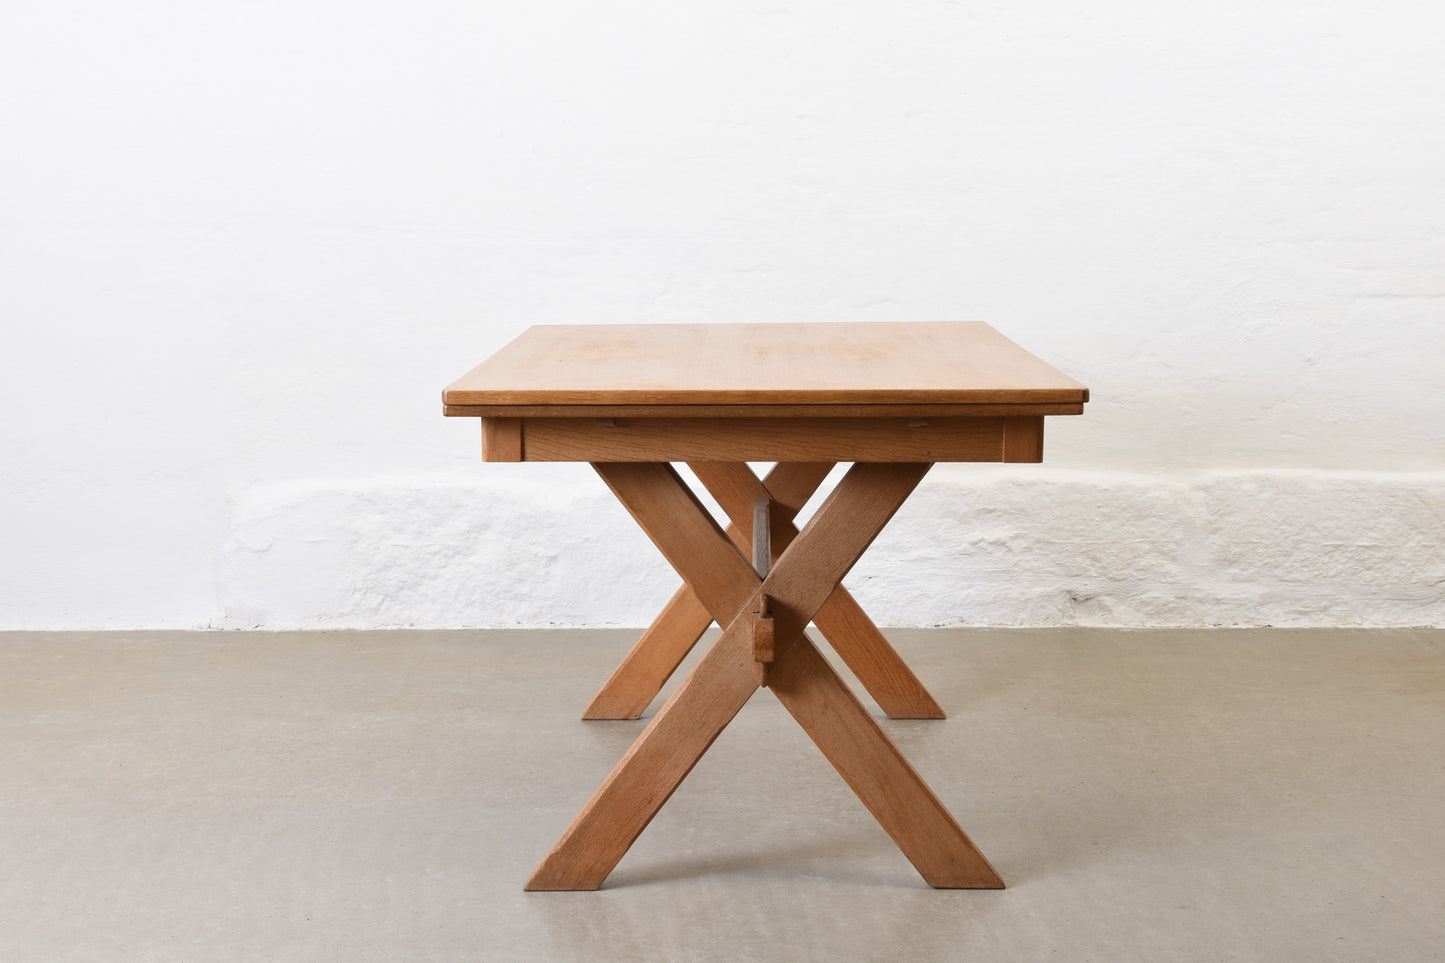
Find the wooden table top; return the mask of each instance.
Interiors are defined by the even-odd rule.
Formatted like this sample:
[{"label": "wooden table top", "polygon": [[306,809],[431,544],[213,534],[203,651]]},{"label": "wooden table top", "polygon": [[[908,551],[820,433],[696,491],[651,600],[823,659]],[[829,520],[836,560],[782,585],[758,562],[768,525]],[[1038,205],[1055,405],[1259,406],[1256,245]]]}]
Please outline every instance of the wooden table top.
[{"label": "wooden table top", "polygon": [[628,405],[967,405],[1082,404],[1088,400],[1088,388],[1013,343],[984,322],[868,322],[860,323],[597,325],[547,325],[532,327],[442,392],[448,414],[465,414],[479,406]]}]

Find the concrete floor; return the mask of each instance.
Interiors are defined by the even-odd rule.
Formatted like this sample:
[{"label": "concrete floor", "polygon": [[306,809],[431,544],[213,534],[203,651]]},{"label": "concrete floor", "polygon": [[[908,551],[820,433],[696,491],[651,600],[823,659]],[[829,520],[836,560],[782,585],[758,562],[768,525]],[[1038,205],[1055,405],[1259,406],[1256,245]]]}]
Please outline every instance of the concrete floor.
[{"label": "concrete floor", "polygon": [[755,696],[597,893],[524,894],[522,881],[645,723],[581,723],[577,713],[635,635],[617,631],[0,635],[0,960],[1135,960],[1445,960],[1445,631],[1066,631],[895,630],[889,634],[952,716],[946,721],[883,724],[1007,880],[1006,891],[930,891],[769,693]]}]

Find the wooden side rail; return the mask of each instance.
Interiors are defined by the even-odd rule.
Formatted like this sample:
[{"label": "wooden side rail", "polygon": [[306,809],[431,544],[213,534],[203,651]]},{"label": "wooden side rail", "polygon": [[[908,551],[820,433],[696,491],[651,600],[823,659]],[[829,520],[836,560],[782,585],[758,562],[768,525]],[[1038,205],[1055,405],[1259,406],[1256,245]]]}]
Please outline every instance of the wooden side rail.
[{"label": "wooden side rail", "polygon": [[481,418],[484,461],[550,461],[643,462],[700,460],[727,461],[982,462],[1041,462],[1044,415],[998,417],[894,418],[814,418],[790,420],[771,418]]}]

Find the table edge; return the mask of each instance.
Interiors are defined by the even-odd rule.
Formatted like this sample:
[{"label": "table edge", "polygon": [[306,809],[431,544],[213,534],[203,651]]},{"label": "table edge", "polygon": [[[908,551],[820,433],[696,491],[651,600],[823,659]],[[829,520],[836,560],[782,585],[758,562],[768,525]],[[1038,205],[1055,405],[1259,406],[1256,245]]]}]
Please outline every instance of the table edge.
[{"label": "table edge", "polygon": [[457,406],[486,405],[577,405],[600,404],[627,405],[668,405],[889,404],[991,404],[1084,403],[1088,401],[1088,389],[1081,385],[1076,387],[1023,388],[925,389],[870,389],[841,391],[832,389],[787,389],[683,390],[639,389],[573,390],[459,389],[451,385],[442,392],[443,404]]},{"label": "table edge", "polygon": [[980,417],[1034,415],[1065,416],[1083,414],[1084,402],[1068,402],[993,404],[791,404],[749,405],[616,405],[600,404],[554,405],[443,404],[443,415],[450,417],[519,418],[624,418],[660,417],[743,418]]}]

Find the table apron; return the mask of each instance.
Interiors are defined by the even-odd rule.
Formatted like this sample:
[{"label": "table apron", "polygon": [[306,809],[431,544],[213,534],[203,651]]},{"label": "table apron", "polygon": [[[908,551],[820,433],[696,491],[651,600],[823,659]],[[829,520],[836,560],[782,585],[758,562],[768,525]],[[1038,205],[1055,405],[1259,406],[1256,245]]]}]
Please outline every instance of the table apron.
[{"label": "table apron", "polygon": [[1043,415],[1001,417],[737,418],[640,417],[636,418],[481,418],[484,461],[581,461],[590,462],[737,461],[956,462],[1041,462],[1043,451]]}]

